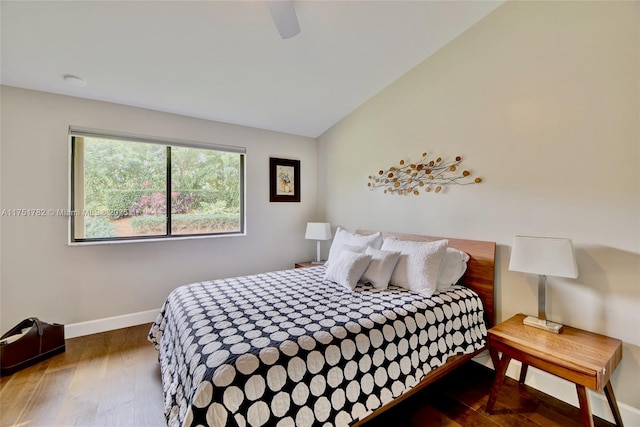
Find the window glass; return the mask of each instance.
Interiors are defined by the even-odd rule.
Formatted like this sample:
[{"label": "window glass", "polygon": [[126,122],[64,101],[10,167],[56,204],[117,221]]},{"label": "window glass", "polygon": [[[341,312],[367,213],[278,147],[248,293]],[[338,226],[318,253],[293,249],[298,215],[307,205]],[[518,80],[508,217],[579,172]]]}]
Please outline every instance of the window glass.
[{"label": "window glass", "polygon": [[184,234],[239,232],[241,228],[240,183],[240,158],[237,154],[208,150],[179,147],[173,147],[171,151],[171,174],[172,178],[171,197],[171,224],[172,234],[178,235]]},{"label": "window glass", "polygon": [[239,233],[244,232],[243,179],[244,154],[197,147],[177,146],[131,140],[79,135],[72,135],[71,212],[71,234],[73,242],[160,238]]}]

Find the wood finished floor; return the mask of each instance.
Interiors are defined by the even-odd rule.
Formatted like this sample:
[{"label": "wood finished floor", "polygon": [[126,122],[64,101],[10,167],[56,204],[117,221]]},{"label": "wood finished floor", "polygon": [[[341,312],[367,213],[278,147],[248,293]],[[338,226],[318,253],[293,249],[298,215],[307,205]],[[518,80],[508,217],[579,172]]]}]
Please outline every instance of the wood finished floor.
[{"label": "wood finished floor", "polygon": [[[159,427],[164,426],[162,390],[156,351],[146,339],[149,324],[67,340],[66,352],[10,376],[0,378],[0,426],[64,427],[69,426],[108,426]],[[409,426],[487,427],[510,426],[579,427],[579,411],[571,406],[541,393],[527,386],[519,386],[515,380],[507,379],[499,395],[494,414],[488,415],[484,410],[494,372],[474,363],[470,363],[368,423],[366,427]],[[601,427],[613,425],[597,418],[594,426]]]}]

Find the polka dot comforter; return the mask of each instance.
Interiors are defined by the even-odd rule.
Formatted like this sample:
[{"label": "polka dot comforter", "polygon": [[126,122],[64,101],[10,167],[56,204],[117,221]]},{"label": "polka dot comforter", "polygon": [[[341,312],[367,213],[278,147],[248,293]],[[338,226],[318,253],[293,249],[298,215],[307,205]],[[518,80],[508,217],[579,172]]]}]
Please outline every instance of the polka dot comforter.
[{"label": "polka dot comforter", "polygon": [[354,292],[324,280],[325,267],[321,266],[197,283],[177,288],[169,295],[149,334],[159,353],[165,400],[165,414],[169,426],[347,426],[412,388],[431,370],[445,363],[449,356],[473,352],[485,346],[486,336],[482,303],[477,294],[461,285],[427,298],[393,286],[382,292],[366,284],[359,284]]}]

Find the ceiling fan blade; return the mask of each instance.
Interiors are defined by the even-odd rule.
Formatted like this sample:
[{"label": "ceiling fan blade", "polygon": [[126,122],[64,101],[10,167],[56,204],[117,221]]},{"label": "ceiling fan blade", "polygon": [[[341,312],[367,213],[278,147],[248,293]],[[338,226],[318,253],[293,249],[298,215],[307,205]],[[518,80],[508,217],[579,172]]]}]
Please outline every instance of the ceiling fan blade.
[{"label": "ceiling fan blade", "polygon": [[291,0],[274,0],[270,1],[267,1],[273,20],[282,38],[287,39],[297,35],[300,31],[299,25],[293,3]]}]

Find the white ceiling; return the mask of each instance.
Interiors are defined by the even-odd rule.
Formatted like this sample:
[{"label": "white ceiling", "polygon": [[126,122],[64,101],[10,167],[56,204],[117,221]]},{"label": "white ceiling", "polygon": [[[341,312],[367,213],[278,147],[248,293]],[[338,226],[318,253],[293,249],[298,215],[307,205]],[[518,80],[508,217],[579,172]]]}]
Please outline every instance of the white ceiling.
[{"label": "white ceiling", "polygon": [[[1,84],[118,103],[213,120],[307,136],[316,137],[496,8],[502,1],[293,1],[302,32],[288,41],[280,38],[265,2],[240,1],[1,1]],[[74,74],[86,80],[86,86],[80,89],[63,82],[64,74]]]}]

